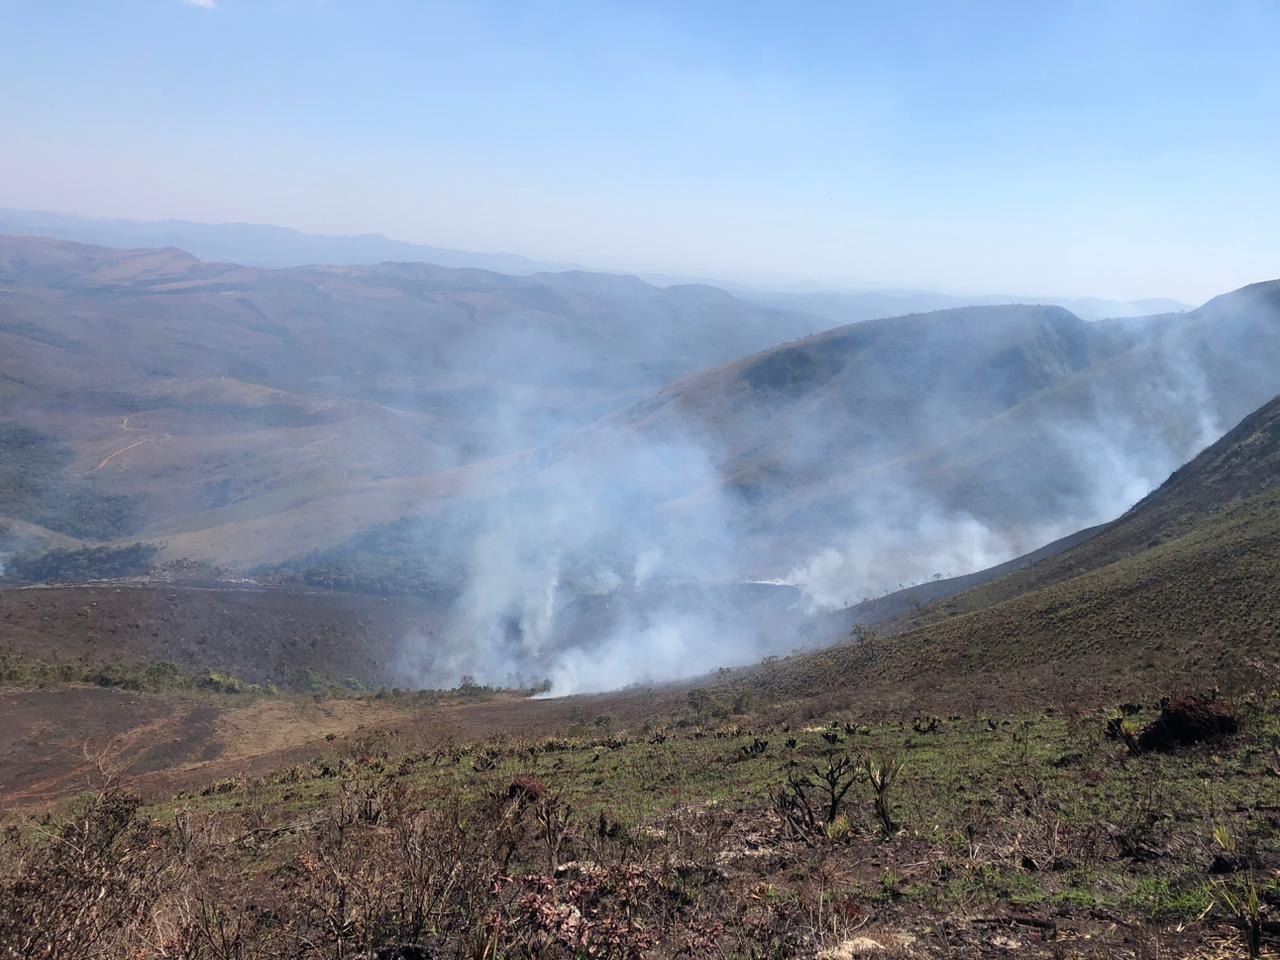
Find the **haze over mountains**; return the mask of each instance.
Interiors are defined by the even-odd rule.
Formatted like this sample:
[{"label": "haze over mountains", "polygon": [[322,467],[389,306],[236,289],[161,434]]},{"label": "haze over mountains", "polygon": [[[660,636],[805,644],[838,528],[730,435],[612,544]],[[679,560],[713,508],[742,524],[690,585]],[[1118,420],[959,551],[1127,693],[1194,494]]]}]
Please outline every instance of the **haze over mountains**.
[{"label": "haze over mountains", "polygon": [[275,268],[308,265],[364,265],[392,261],[420,261],[446,267],[485,269],[513,275],[580,269],[576,264],[549,264],[516,255],[476,253],[398,241],[376,234],[357,236],[322,236],[278,226],[241,223],[208,224],[184,220],[153,221],[87,217],[47,211],[0,208],[0,234],[40,236],[70,241],[118,247],[178,247],[204,260],[237,262],[245,265]]},{"label": "haze over mountains", "polygon": [[268,269],[202,261],[179,249],[121,250],[40,238],[0,237],[0,397],[10,495],[0,507],[10,553],[81,542],[150,540],[167,559],[203,559],[237,570],[265,567],[309,583],[430,596],[437,612],[405,640],[400,670],[417,683],[450,683],[465,673],[501,683],[550,677],[557,692],[681,675],[792,648],[807,605],[840,606],[914,582],[981,569],[1120,514],[1236,421],[1280,391],[1280,285],[1256,284],[1187,313],[1089,322],[1056,305],[979,305],[832,328],[812,314],[761,305],[706,285],[653,286],[635,278],[572,271],[518,276],[413,263]]},{"label": "haze over mountains", "polygon": [[[676,376],[811,329],[813,319],[742,303],[710,287],[653,288],[636,279],[576,273],[526,278],[413,264],[272,271],[201,262],[178,250],[122,251],[38,239],[0,240],[4,351],[1,397],[10,415],[48,429],[73,445],[77,471],[94,477],[105,493],[142,497],[153,529],[207,528],[273,513],[328,495],[358,495],[362,484],[390,486],[542,443],[650,392]],[[235,564],[283,558],[308,544],[307,533],[256,548],[248,542],[191,544],[188,552]],[[403,503],[381,514],[376,507],[352,529],[403,515]],[[205,521],[173,524],[198,514]]]},{"label": "haze over mountains", "polygon": [[[687,430],[690,421],[715,440],[719,472],[751,502],[751,531],[773,542],[808,540],[817,560],[794,575],[818,594],[829,571],[839,584],[859,583],[870,589],[983,566],[1121,512],[1232,423],[1280,390],[1272,358],[1280,347],[1280,285],[1260,284],[1216,299],[1195,311],[1154,324],[1141,320],[1089,324],[1055,307],[983,307],[859,324],[831,331],[676,383],[635,417],[646,437]],[[843,550],[816,550],[833,528],[857,531]],[[895,542],[910,543],[916,563],[890,562]]]},{"label": "haze over mountains", "polygon": [[1121,318],[1151,317],[1186,311],[1188,305],[1170,298],[1149,298],[1131,301],[1094,297],[1048,297],[1040,295],[978,295],[964,296],[925,290],[895,290],[796,292],[759,291],[730,285],[729,289],[748,299],[780,308],[808,312],[835,324],[839,324],[977,305],[1045,304],[1063,307],[1083,319],[1090,320]]},{"label": "haze over mountains", "polygon": [[[599,269],[599,265],[545,263],[515,254],[469,252],[395,240],[376,234],[357,236],[323,236],[277,226],[240,223],[203,223],[181,220],[154,221],[88,217],[47,211],[0,208],[0,234],[37,236],[105,246],[135,248],[177,247],[205,261],[226,261],[253,266],[279,268],[311,265],[372,265],[390,261],[425,262],[444,267],[482,269],[518,276],[544,272]],[[993,295],[961,296],[924,290],[822,291],[771,290],[767,282],[746,285],[709,279],[641,273],[646,282],[663,287],[705,282],[721,286],[741,297],[783,310],[809,313],[826,321],[825,326],[977,304],[1050,303],[1063,306],[1085,319],[1149,315],[1181,311],[1185,305],[1168,297],[1135,301],[1095,298]]]}]

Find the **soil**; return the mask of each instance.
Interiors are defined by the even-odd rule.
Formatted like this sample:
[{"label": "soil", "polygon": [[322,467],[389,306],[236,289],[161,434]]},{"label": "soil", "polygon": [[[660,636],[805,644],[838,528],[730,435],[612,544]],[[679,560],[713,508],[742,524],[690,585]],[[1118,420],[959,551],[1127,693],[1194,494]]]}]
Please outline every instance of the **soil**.
[{"label": "soil", "polygon": [[333,698],[140,692],[83,685],[0,690],[0,807],[34,807],[72,796],[97,784],[106,770],[147,796],[161,796],[232,776],[259,773],[337,749],[380,730],[426,745],[507,733],[521,736],[555,731],[605,714],[627,723],[676,706],[683,698],[682,691],[654,690],[534,701],[512,694],[498,694],[487,700],[438,704],[408,696]]},{"label": "soil", "polygon": [[246,581],[179,583],[140,580],[0,589],[0,648],[45,660],[86,659],[94,662],[169,661],[185,669],[218,671],[252,683],[274,683],[286,689],[308,690],[316,678],[340,681],[351,677],[368,686],[392,686],[408,682],[398,669],[400,646],[407,635],[431,636],[441,619],[441,609],[424,598],[382,597],[324,591],[269,587]]}]

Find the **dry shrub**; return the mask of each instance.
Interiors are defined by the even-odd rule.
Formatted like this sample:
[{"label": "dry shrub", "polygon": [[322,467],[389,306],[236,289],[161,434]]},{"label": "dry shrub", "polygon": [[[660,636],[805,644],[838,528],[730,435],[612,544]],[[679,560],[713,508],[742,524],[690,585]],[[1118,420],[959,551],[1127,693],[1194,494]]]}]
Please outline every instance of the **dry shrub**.
[{"label": "dry shrub", "polygon": [[523,804],[535,803],[547,796],[547,789],[538,779],[530,775],[521,775],[516,776],[506,790],[508,799]]},{"label": "dry shrub", "polygon": [[822,764],[814,764],[803,774],[794,769],[788,771],[786,781],[774,796],[774,808],[789,835],[810,845],[826,835],[826,827],[835,820],[843,808],[845,796],[857,781],[858,770],[850,756],[833,753],[829,753]]},{"label": "dry shrub", "polygon": [[23,839],[14,828],[5,837],[0,854],[0,945],[13,957],[28,960],[122,956],[142,945],[140,919],[147,917],[164,887],[169,864],[159,848],[159,831],[138,817],[138,799],[130,794],[106,789],[81,801],[74,812],[58,825],[46,825],[35,838]]}]

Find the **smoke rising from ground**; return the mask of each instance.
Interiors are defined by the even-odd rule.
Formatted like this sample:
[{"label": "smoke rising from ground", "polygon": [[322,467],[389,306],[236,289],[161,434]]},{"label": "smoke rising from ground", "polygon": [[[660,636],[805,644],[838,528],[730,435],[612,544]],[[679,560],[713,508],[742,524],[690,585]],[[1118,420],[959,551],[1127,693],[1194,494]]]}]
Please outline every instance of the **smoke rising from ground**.
[{"label": "smoke rising from ground", "polygon": [[[1008,413],[970,410],[942,390],[929,394],[924,380],[901,379],[899,390],[932,427],[922,436],[876,437],[873,424],[850,424],[836,399],[806,395],[802,417],[755,411],[757,423],[785,422],[787,463],[774,464],[781,476],[821,472],[834,430],[861,429],[866,468],[853,456],[848,469],[820,479],[821,509],[762,517],[753,494],[728,481],[734,468],[714,431],[695,417],[657,433],[642,427],[644,417],[617,416],[520,458],[480,509],[477,524],[453,547],[462,567],[462,585],[441,628],[408,640],[401,669],[414,683],[452,685],[466,675],[491,684],[530,686],[547,682],[554,696],[685,677],[797,649],[805,616],[817,610],[845,606],[927,580],[979,571],[1121,514],[1276,388],[1271,372],[1250,368],[1244,384],[1225,385],[1240,372],[1213,367],[1191,333],[1142,341],[1110,362],[1119,366],[1105,376],[1072,381],[1042,404],[1015,404]],[[508,406],[490,418],[505,434],[492,447],[512,450],[522,431],[518,406]],[[900,456],[907,448],[930,451],[926,457]]]},{"label": "smoke rising from ground", "polygon": [[[1208,378],[1183,337],[1173,336],[1158,341],[1151,347],[1160,360],[1153,376],[1138,383],[1121,381],[1119,390],[1106,381],[1089,385],[1081,415],[1037,425],[1041,436],[1036,450],[1037,464],[1048,467],[1037,472],[1007,461],[997,475],[973,478],[997,490],[996,507],[980,515],[961,506],[943,504],[908,467],[858,491],[855,515],[845,533],[783,577],[825,608],[846,606],[931,579],[950,578],[992,567],[1080,530],[1115,519],[1164,482],[1174,470],[1217,439],[1231,423],[1220,418]],[[965,433],[963,425],[945,420],[952,435]]]},{"label": "smoke rising from ground", "polygon": [[716,665],[721,650],[704,657],[710,624],[707,614],[650,601],[673,584],[720,583],[732,575],[732,539],[723,505],[717,497],[701,503],[695,513],[671,509],[667,502],[690,488],[717,486],[715,469],[702,446],[682,438],[651,444],[625,434],[595,438],[587,449],[557,449],[529,456],[516,471],[515,488],[488,500],[475,530],[461,547],[465,581],[440,633],[408,648],[405,667],[426,684],[454,683],[465,674],[488,683],[530,685],[549,680],[558,692],[609,688],[640,680],[657,680]]}]

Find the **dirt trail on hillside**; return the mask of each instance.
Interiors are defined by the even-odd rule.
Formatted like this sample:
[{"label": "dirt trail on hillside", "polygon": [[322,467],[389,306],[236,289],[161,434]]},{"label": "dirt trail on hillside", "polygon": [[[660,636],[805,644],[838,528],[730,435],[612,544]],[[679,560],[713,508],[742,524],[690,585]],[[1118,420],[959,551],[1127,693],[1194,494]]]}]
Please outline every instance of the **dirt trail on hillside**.
[{"label": "dirt trail on hillside", "polygon": [[102,470],[118,457],[132,449],[150,443],[158,442],[169,439],[172,437],[167,434],[160,438],[150,437],[141,439],[127,445],[111,453],[100,461],[93,471],[97,472]]}]

